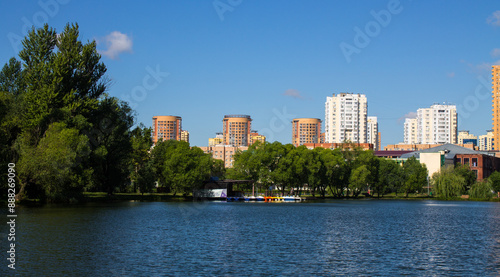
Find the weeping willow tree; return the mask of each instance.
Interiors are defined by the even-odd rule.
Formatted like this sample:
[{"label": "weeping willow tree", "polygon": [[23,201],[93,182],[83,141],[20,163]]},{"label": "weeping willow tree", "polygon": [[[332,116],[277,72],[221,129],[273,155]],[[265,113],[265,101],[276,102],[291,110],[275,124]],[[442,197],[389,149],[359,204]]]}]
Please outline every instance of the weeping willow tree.
[{"label": "weeping willow tree", "polygon": [[488,182],[478,182],[474,184],[470,188],[469,192],[470,198],[477,199],[489,199],[493,197],[492,189],[490,183]]},{"label": "weeping willow tree", "polygon": [[433,174],[432,179],[432,185],[433,183],[435,193],[440,197],[445,198],[451,198],[455,197],[460,196],[465,192],[465,187],[466,181],[464,177],[454,171],[454,169],[450,167],[451,168],[445,168],[439,172]]}]

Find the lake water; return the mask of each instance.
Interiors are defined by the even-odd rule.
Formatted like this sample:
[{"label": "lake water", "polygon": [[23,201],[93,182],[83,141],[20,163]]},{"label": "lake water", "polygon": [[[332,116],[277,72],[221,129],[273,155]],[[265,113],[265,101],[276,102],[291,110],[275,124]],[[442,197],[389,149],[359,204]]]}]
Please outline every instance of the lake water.
[{"label": "lake water", "polygon": [[230,276],[238,275],[299,276],[365,275],[374,276],[408,275],[413,276],[500,276],[500,203],[467,202],[350,200],[294,203],[162,202],[147,202],[95,203],[77,206],[18,207],[16,231],[16,270],[7,269],[7,228],[2,227],[4,261],[0,273],[5,272],[10,276]]}]

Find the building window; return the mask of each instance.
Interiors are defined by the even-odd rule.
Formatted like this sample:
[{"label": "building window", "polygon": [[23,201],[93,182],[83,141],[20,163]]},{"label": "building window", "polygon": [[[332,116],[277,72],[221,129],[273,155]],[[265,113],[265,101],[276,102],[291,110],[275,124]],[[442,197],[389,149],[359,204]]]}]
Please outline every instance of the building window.
[{"label": "building window", "polygon": [[464,164],[469,164],[469,158],[464,158]]},{"label": "building window", "polygon": [[473,167],[477,167],[477,158],[472,158],[472,165]]}]

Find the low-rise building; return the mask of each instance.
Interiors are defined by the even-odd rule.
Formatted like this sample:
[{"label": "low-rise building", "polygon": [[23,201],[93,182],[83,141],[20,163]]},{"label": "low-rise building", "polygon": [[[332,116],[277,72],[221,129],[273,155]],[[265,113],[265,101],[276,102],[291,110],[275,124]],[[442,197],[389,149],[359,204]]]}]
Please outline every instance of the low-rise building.
[{"label": "low-rise building", "polygon": [[261,135],[256,131],[252,131],[249,136],[249,145],[251,145],[258,141],[262,143],[265,143],[266,139],[266,136],[262,135]]},{"label": "low-rise building", "polygon": [[[487,152],[482,152],[452,144],[446,144],[435,147],[407,153],[402,155],[400,159],[406,159],[413,156],[420,160],[421,163],[425,164],[429,171],[429,177],[433,177],[431,173],[438,172],[442,166],[453,166],[456,164],[468,164],[473,171],[477,173],[477,181],[481,181],[486,178],[495,171],[500,170],[500,158],[491,155]],[[437,153],[440,155],[429,155],[427,154]]]},{"label": "low-rise building", "polygon": [[327,149],[334,149],[338,148],[345,149],[349,149],[354,147],[358,147],[362,149],[363,150],[374,150],[374,145],[369,143],[306,143],[302,145],[306,146],[309,149],[313,149],[319,147]]},{"label": "low-rise building", "polygon": [[[384,150],[391,151],[416,151],[428,149],[443,145],[445,144],[408,144],[401,143],[397,144],[387,145],[384,149]],[[455,144],[455,145],[473,150],[477,150],[476,149],[473,144]]]},{"label": "low-rise building", "polygon": [[238,152],[239,151],[245,151],[249,148],[246,146],[241,146],[237,147],[228,145],[215,145],[217,146],[199,147],[205,153],[211,154],[214,159],[222,160],[223,161],[226,168],[229,168],[233,167],[234,159],[234,154]]},{"label": "low-rise building", "polygon": [[477,136],[474,135],[469,133],[469,131],[465,130],[461,131],[459,131],[458,136],[458,143],[459,145],[464,144],[472,144],[475,146],[477,146]]}]

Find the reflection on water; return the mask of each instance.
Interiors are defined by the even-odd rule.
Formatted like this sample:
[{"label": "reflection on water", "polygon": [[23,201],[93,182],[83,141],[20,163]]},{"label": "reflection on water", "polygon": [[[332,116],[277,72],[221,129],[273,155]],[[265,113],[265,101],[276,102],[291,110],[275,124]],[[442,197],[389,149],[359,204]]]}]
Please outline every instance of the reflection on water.
[{"label": "reflection on water", "polygon": [[90,204],[82,206],[48,206],[41,208],[19,207],[17,233],[17,274],[29,276],[42,275],[48,276],[81,275],[87,276],[240,275],[440,275],[496,276],[500,273],[500,204],[476,202],[400,201],[374,201],[326,201],[319,203],[238,203],[212,202],[175,203],[163,202],[130,202],[107,204]]}]

